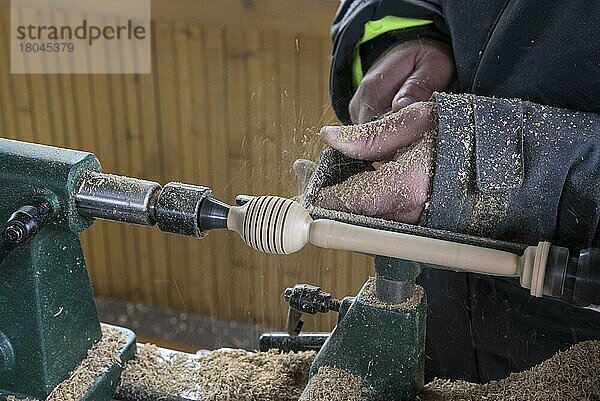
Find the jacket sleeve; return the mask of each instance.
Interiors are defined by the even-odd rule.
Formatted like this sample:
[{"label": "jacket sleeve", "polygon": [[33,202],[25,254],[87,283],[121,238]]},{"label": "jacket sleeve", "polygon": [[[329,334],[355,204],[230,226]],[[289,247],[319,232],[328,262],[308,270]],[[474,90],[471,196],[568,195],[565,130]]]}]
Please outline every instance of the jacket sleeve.
[{"label": "jacket sleeve", "polygon": [[[375,45],[368,46],[361,50],[369,53],[366,58],[372,62],[388,47],[390,40],[397,42],[420,36],[427,36],[448,41],[447,29],[442,13],[441,0],[343,0],[335,17],[331,30],[333,46],[332,62],[330,69],[330,95],[332,106],[338,117],[343,123],[350,123],[348,107],[354,91],[352,80],[350,61],[354,48],[363,34],[365,23],[372,20],[377,20],[390,15],[394,16],[426,19],[434,21],[433,26],[418,28],[410,28],[400,35],[386,35],[386,39],[377,41]],[[363,65],[364,70],[368,69],[368,65]]]},{"label": "jacket sleeve", "polygon": [[433,97],[437,105],[439,128],[435,171],[432,180],[432,191],[428,209],[422,220],[426,226],[493,238],[532,244],[542,241],[549,241],[577,250],[590,246],[597,246],[599,241],[598,222],[600,214],[600,115],[557,108],[515,99],[503,99],[466,95],[452,95],[436,93]]}]

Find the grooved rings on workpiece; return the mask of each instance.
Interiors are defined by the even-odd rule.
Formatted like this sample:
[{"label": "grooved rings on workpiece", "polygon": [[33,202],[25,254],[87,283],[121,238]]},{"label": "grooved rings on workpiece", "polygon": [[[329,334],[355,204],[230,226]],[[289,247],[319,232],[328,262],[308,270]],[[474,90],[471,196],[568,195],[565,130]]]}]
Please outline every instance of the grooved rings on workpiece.
[{"label": "grooved rings on workpiece", "polygon": [[249,246],[263,252],[281,254],[288,254],[296,252],[304,247],[308,242],[309,227],[312,219],[306,210],[296,202],[292,200],[275,196],[259,196],[251,200],[243,206],[244,209],[242,231],[237,231]]},{"label": "grooved rings on workpiece", "polygon": [[200,238],[204,236],[204,232],[201,229],[198,222],[199,210],[203,199],[211,195],[211,191],[208,187],[197,186],[176,182],[170,182],[164,186],[154,207],[155,216],[157,224],[161,231],[167,232]]}]

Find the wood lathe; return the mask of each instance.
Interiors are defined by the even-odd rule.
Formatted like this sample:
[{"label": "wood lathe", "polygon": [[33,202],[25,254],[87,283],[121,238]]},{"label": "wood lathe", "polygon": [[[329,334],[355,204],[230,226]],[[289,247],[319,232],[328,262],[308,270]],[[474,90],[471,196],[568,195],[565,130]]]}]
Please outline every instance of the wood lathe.
[{"label": "wood lathe", "polygon": [[[310,209],[310,196],[302,204],[276,196],[239,197],[238,206],[231,206],[213,198],[210,188],[174,182],[162,186],[156,182],[102,173],[98,158],[89,153],[0,139],[0,218],[5,222],[0,247],[0,400],[10,396],[44,398],[75,369],[102,335],[78,234],[90,226],[95,218],[149,226],[157,225],[161,231],[200,238],[213,228],[237,231],[248,245],[260,251],[283,254],[294,253],[310,243],[320,247],[355,251],[375,255],[375,279],[366,283],[357,296],[334,301],[315,286],[286,290],[286,299],[292,307],[290,323],[293,335],[301,332],[300,314],[335,310],[339,312],[338,326],[327,337],[312,367],[313,374],[320,365],[339,367],[359,375],[372,391],[369,400],[412,400],[423,384],[426,295],[414,284],[422,264],[486,274],[517,277],[533,296],[547,296],[582,305],[600,304],[599,277],[600,251],[593,249],[584,250],[577,258],[571,258],[566,249],[545,243],[529,246],[511,244],[415,227],[401,232],[389,226],[368,226],[324,218]],[[112,400],[122,365],[116,362],[97,379],[82,399],[99,401]],[[124,362],[135,354],[135,334],[119,328],[125,338],[118,355]],[[273,336],[266,335],[262,343],[274,345]]]}]

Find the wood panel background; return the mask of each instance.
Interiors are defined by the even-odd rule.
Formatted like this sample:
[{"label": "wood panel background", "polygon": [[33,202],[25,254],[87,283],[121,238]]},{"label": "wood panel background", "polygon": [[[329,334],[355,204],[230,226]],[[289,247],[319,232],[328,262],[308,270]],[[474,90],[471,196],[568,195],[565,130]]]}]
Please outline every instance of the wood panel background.
[{"label": "wood panel background", "polygon": [[[316,135],[321,125],[337,122],[328,105],[327,88],[330,53],[329,26],[339,2],[332,0],[156,0],[152,1],[152,75],[11,75],[9,69],[9,1],[1,0],[0,5],[0,134],[6,137],[91,151],[99,157],[105,171],[151,179],[163,183],[174,180],[210,186],[218,198],[232,203],[238,193],[296,195],[296,185],[289,165],[296,157],[317,157],[321,146]],[[236,235],[214,231],[201,241],[164,234],[155,229],[99,221],[83,235],[84,248],[95,291],[103,295],[274,327],[283,327],[286,309],[280,295],[285,287],[300,282],[316,283],[339,297],[355,293],[371,271],[371,260],[360,255],[309,248],[288,257],[266,255],[249,250]],[[329,329],[335,315],[307,319],[307,329]]]}]

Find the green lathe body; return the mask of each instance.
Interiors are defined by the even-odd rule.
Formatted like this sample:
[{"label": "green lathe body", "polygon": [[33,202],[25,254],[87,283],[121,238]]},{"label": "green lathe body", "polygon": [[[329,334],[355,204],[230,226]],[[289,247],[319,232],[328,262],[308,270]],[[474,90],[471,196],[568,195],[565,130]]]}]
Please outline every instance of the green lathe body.
[{"label": "green lathe body", "polygon": [[[320,367],[327,366],[343,369],[361,378],[362,384],[365,390],[361,399],[371,401],[405,401],[414,400],[418,392],[423,389],[424,379],[425,338],[427,303],[425,293],[416,306],[404,310],[378,306],[365,299],[365,293],[374,281],[369,280],[355,297],[343,299],[340,309],[338,323],[322,347],[311,367],[311,377],[305,392],[309,391]],[[374,262],[376,274],[391,280],[414,282],[414,278],[420,273],[420,266],[413,262],[376,256]]]},{"label": "green lathe body", "polygon": [[77,213],[74,196],[81,176],[86,170],[100,171],[100,164],[94,154],[0,139],[0,220],[3,224],[19,207],[45,201],[51,205],[52,213],[39,233],[28,242],[17,247],[0,265],[0,401],[10,394],[43,399],[78,366],[91,346],[102,336],[92,291],[78,235],[93,222]]}]

